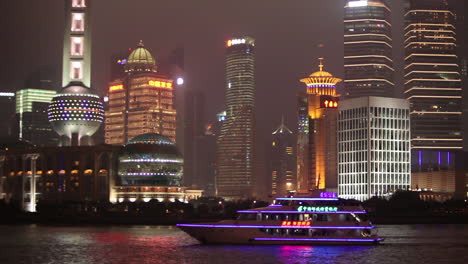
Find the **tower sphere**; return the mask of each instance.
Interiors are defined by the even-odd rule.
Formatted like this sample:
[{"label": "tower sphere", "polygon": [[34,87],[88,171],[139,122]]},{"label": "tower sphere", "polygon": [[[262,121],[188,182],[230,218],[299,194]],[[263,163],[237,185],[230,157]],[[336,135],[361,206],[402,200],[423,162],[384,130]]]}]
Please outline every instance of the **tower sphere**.
[{"label": "tower sphere", "polygon": [[92,90],[86,87],[81,83],[72,82],[53,98],[48,109],[48,117],[53,129],[61,136],[72,137],[72,135],[77,134],[79,139],[85,136],[91,136],[97,131],[104,119],[103,103],[98,95],[92,92]]}]

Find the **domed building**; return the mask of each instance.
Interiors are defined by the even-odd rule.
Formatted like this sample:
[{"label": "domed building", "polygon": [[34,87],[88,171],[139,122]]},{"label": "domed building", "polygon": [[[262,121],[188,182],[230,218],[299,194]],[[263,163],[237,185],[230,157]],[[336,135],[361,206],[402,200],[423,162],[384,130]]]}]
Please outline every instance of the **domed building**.
[{"label": "domed building", "polygon": [[173,80],[167,76],[158,72],[155,58],[145,46],[141,40],[136,48],[131,52],[125,62],[123,75],[110,83],[108,91],[108,108],[105,114],[106,118],[105,129],[105,141],[107,144],[120,145],[124,145],[131,139],[139,135],[149,133],[156,133],[168,137],[171,141],[175,142],[176,138],[176,112],[174,98],[175,96],[173,84]]},{"label": "domed building", "polygon": [[111,202],[134,201],[139,200],[148,201],[152,199],[176,201],[174,200],[184,201],[201,196],[202,191],[198,190],[189,190],[182,186],[183,166],[183,159],[174,142],[167,137],[156,133],[147,133],[133,138],[124,147],[118,158],[118,171],[114,187],[112,187],[110,200]]},{"label": "domed building", "polygon": [[123,152],[119,157],[118,173],[119,185],[143,186],[148,185],[180,186],[181,184],[183,169],[183,159],[175,144],[166,137],[158,134],[151,133],[138,136],[130,140],[124,148]]}]

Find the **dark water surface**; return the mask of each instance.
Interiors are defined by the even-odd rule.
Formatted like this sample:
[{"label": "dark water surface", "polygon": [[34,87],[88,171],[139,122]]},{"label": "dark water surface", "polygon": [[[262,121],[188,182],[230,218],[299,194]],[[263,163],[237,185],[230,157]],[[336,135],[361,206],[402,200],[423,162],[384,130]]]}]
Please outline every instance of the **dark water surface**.
[{"label": "dark water surface", "polygon": [[201,245],[177,228],[170,226],[130,226],[88,227],[62,227],[30,225],[26,226],[0,226],[0,264],[21,263],[83,263],[110,264],[123,263],[127,264],[166,263],[218,263],[222,264],[245,263],[261,264],[266,263],[318,263],[322,264],[335,263],[353,264],[358,263],[374,263],[378,264],[395,263],[459,263],[468,264],[468,225],[403,225],[397,226],[387,225],[379,227],[379,234],[385,237],[384,244],[377,246],[207,246]]}]

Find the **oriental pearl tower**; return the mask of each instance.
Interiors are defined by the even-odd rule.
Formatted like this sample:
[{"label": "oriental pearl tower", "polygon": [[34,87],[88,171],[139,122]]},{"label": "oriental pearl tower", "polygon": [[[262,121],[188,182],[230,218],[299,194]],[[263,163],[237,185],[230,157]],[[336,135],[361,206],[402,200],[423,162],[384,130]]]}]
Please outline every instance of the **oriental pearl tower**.
[{"label": "oriental pearl tower", "polygon": [[90,88],[91,84],[91,41],[90,0],[65,0],[66,13],[63,56],[63,62],[62,89],[52,100],[48,108],[48,117],[53,129],[60,135],[60,146],[84,146],[93,144],[91,136],[98,130],[104,119],[104,113],[103,104],[99,96]]}]

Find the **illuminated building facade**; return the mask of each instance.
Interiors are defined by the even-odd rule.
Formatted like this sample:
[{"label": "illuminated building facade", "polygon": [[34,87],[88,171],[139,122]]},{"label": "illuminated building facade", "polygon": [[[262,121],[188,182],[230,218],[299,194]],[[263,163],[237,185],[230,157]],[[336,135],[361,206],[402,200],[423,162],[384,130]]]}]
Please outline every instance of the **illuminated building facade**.
[{"label": "illuminated building facade", "polygon": [[387,196],[398,190],[406,190],[410,188],[411,181],[410,154],[410,121],[409,104],[407,100],[402,99],[379,97],[363,97],[340,101],[338,111],[338,189],[340,197],[346,199],[366,200],[374,196]]},{"label": "illuminated building facade", "polygon": [[173,80],[167,76],[157,72],[157,67],[155,59],[152,55],[144,46],[143,42],[140,41],[137,48],[132,51],[126,61],[125,68],[125,75],[111,82],[109,86],[108,95],[109,101],[106,113],[105,130],[105,140],[106,144],[124,145],[131,139],[139,135],[149,133],[156,133],[167,137],[171,140],[175,142],[176,138],[176,112],[174,102],[174,87]]},{"label": "illuminated building facade", "polygon": [[346,0],[344,23],[345,27],[344,32],[344,54],[345,78],[344,82],[346,91],[345,98],[354,98],[364,96],[371,96],[394,97],[394,72],[392,55],[391,12],[385,0]]},{"label": "illuminated building facade", "polygon": [[0,188],[2,192],[1,197],[7,204],[19,202],[24,211],[35,212],[37,203],[52,204],[95,202],[108,200],[111,180],[110,174],[115,172],[116,157],[115,153],[120,151],[118,147],[102,145],[98,146],[60,147],[35,147],[20,142],[2,146],[0,150]]},{"label": "illuminated building facade", "polygon": [[226,84],[226,119],[223,123],[217,144],[218,145],[217,154],[218,165],[217,184],[217,195],[220,196],[233,199],[252,196],[254,191],[255,182],[254,175],[254,121],[255,117],[254,112],[255,90],[255,40],[247,36],[231,39],[226,42],[226,60],[225,64]]},{"label": "illuminated building facade", "polygon": [[446,169],[454,169],[454,151],[462,148],[462,81],[457,53],[457,38],[455,24],[455,15],[449,8],[446,1],[411,0],[405,15],[406,24],[405,31],[405,97],[409,100],[411,107],[412,147],[413,171],[420,171]]},{"label": "illuminated building facade", "polygon": [[[178,200],[182,202],[198,198],[202,195],[202,190],[192,190],[179,185],[182,166],[181,159],[172,143],[166,138],[162,138],[158,144],[144,143],[152,139],[159,140],[161,136],[157,137],[144,136],[136,139],[132,142],[133,146],[127,147],[107,145],[85,146],[51,147],[36,147],[23,141],[13,142],[0,142],[0,199],[7,204],[19,203],[24,211],[35,212],[37,204],[52,205],[66,205],[70,210],[73,205],[78,210],[91,203],[100,203],[104,201],[117,202],[133,202],[138,201],[147,202],[154,198],[160,201],[173,201]],[[161,173],[164,175],[144,175],[145,179],[129,173]],[[170,183],[166,185],[155,185],[160,183]]]},{"label": "illuminated building facade", "polygon": [[294,153],[294,139],[292,131],[287,128],[284,123],[284,119],[282,119],[281,125],[272,133],[273,141],[272,139],[271,154],[271,180],[272,182],[271,193],[274,197],[287,195],[290,192],[296,190],[296,179],[294,171],[295,164]]},{"label": "illuminated building facade", "polygon": [[47,109],[49,105],[56,93],[55,91],[38,89],[23,89],[16,92],[16,113],[18,124],[18,137],[20,140],[24,140],[38,146],[56,146],[59,140],[57,135],[53,130],[50,123],[48,121]]},{"label": "illuminated building facade", "polygon": [[96,133],[104,119],[104,111],[102,102],[99,96],[90,89],[91,81],[91,27],[90,0],[68,0],[65,2],[66,10],[66,17],[63,53],[63,64],[62,85],[63,89],[53,98],[48,108],[48,118],[53,128],[60,137],[60,146],[93,145],[92,135]]},{"label": "illuminated building facade", "polygon": [[307,193],[316,189],[337,188],[337,140],[337,127],[336,129],[338,101],[339,97],[336,90],[336,85],[342,80],[323,70],[322,58],[320,60],[319,71],[314,73],[307,77],[300,80],[307,86],[306,93],[299,94],[298,115],[297,162],[297,190],[301,193]]}]

